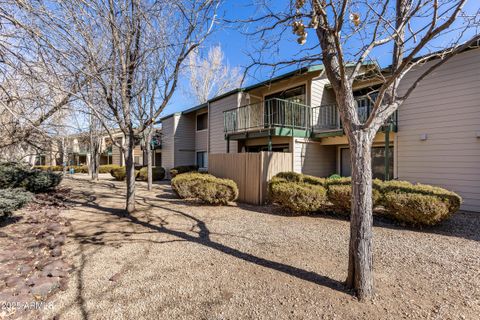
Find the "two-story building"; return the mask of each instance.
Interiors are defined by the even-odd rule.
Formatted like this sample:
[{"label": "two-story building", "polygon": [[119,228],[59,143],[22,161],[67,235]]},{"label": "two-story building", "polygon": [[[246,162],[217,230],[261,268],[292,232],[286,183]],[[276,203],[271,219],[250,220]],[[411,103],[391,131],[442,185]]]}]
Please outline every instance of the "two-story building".
[{"label": "two-story building", "polygon": [[[345,176],[350,176],[350,157],[347,139],[344,133],[336,107],[334,95],[322,65],[300,69],[252,86],[237,89],[212,99],[206,103],[162,118],[162,166],[168,169],[175,166],[195,164],[208,169],[208,154],[213,153],[270,151],[293,153],[292,171],[323,177],[336,173]],[[400,179],[441,186],[459,193],[464,199],[463,210],[480,211],[480,70],[480,51],[477,47],[466,50],[447,62],[421,82],[414,92],[376,135],[372,156],[373,176],[382,179]],[[372,102],[365,95],[376,89],[381,83],[367,76],[375,65],[364,65],[362,75],[354,85],[354,91],[361,119],[367,119]],[[430,62],[412,71],[403,81],[401,88],[407,88],[422,71],[429,67]]]},{"label": "two-story building", "polygon": [[[50,145],[44,150],[39,151],[35,158],[35,165],[48,165],[53,166],[62,164],[64,160],[63,155],[65,150],[66,156],[66,165],[73,166],[77,166],[88,165],[91,157],[90,148],[90,137],[88,132],[69,135],[63,138],[52,139]],[[104,165],[113,164],[123,166],[125,165],[125,159],[121,149],[112,143],[112,138],[116,140],[119,144],[125,144],[125,136],[121,130],[116,130],[112,132],[112,137],[106,133],[101,137],[100,156],[100,165]],[[160,166],[162,161],[161,156],[161,132],[158,128],[152,136],[152,139],[148,145],[152,150],[152,162],[153,166]],[[139,141],[135,144],[134,155],[134,162],[136,166],[147,165],[146,150]]]}]

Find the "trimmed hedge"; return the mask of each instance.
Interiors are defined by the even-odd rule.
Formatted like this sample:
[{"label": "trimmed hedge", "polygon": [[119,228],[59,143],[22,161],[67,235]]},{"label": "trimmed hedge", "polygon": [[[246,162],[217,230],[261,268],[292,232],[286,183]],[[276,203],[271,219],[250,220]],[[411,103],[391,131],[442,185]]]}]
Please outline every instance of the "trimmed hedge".
[{"label": "trimmed hedge", "polygon": [[22,207],[32,199],[32,195],[30,192],[26,191],[22,188],[16,188],[14,189],[0,189],[0,218],[8,216],[12,212]]},{"label": "trimmed hedge", "polygon": [[173,178],[171,182],[172,188],[181,198],[188,199],[196,199],[204,203],[216,205],[228,204],[228,202],[235,201],[238,197],[238,188],[236,184],[233,180],[217,178],[212,175],[194,172],[179,174]]},{"label": "trimmed hedge", "polygon": [[[414,225],[435,225],[446,219],[459,210],[462,200],[458,194],[441,188],[427,185],[415,184],[405,181],[389,181],[385,182],[375,179],[372,183],[372,200],[374,208],[382,205],[385,210],[377,211],[396,220]],[[351,179],[335,177],[324,179],[291,172],[282,172],[273,177],[269,183],[269,195],[271,201],[291,211],[305,213],[331,210],[338,214],[350,214],[351,208]],[[324,201],[325,193],[326,189],[326,198]]]},{"label": "trimmed hedge", "polygon": [[189,172],[197,172],[198,170],[198,166],[194,165],[191,165],[187,166],[178,166],[171,169],[169,171],[171,178],[174,178],[176,175]]},{"label": "trimmed hedge", "polygon": [[[338,184],[332,183],[328,185],[328,189],[327,193],[328,199],[332,205],[332,210],[336,213],[345,215],[349,215],[351,211],[351,196],[352,192],[351,188],[351,184]],[[382,203],[382,195],[380,190],[375,187],[374,184],[372,192],[372,203],[374,207]]]},{"label": "trimmed hedge", "polygon": [[326,190],[323,186],[299,182],[293,182],[288,181],[274,183],[270,185],[270,189],[271,195],[270,200],[295,213],[306,213],[319,211],[325,208],[327,201]]},{"label": "trimmed hedge", "polygon": [[111,173],[111,170],[121,168],[121,166],[119,165],[111,164],[109,165],[100,165],[99,168],[99,173],[103,174],[106,173]]},{"label": "trimmed hedge", "polygon": [[[161,167],[152,167],[152,180],[155,181],[163,180],[165,177],[165,169]],[[141,181],[147,181],[148,176],[147,167],[143,167],[145,168],[140,169],[137,175],[137,179]]]},{"label": "trimmed hedge", "polygon": [[457,194],[442,188],[420,184],[415,184],[405,181],[389,181],[383,183],[383,204],[386,210],[387,215],[397,220],[415,225],[435,225],[447,219],[457,211],[458,211],[462,202],[462,198]]},{"label": "trimmed hedge", "polygon": [[[126,167],[119,167],[111,170],[110,173],[117,181],[122,181],[126,180]],[[140,170],[135,170],[135,176],[136,178]]]},{"label": "trimmed hedge", "polygon": [[[58,172],[63,171],[63,166],[35,166],[34,169],[37,169],[41,171],[49,171]],[[74,173],[88,173],[88,166],[84,165],[82,166],[68,166],[66,167],[66,171],[69,172],[69,170],[73,168],[74,169]]]}]

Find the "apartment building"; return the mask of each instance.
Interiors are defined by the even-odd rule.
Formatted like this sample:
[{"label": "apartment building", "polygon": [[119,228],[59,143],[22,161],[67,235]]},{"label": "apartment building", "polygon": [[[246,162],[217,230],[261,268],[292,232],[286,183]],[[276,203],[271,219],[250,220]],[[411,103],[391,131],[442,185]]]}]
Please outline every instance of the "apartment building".
[{"label": "apartment building", "polygon": [[[66,155],[66,165],[75,165],[77,166],[88,165],[91,157],[90,150],[90,138],[88,133],[71,134],[63,139],[53,139],[49,147],[44,150],[39,151],[35,158],[35,165],[48,165],[53,166],[63,164],[63,149],[65,149]],[[112,142],[112,138],[121,144],[125,144],[125,135],[120,130],[116,130],[112,133],[112,137],[106,133],[102,136],[101,141],[100,165],[114,164],[124,166],[125,162],[124,156],[119,147],[115,146]],[[160,166],[162,161],[161,156],[161,131],[157,129],[152,136],[152,141],[150,141],[149,146],[152,150],[152,162],[154,166]],[[139,166],[147,164],[146,152],[138,140],[134,150],[134,163]]]},{"label": "apartment building", "polygon": [[[322,65],[300,69],[248,87],[234,90],[193,108],[161,118],[163,135],[162,142],[162,166],[168,169],[175,166],[196,164],[200,167],[208,168],[208,154],[213,153],[270,151],[293,153],[292,171],[323,177],[336,173],[346,176],[350,176],[350,157],[347,139],[343,131],[335,103],[335,98]],[[416,90],[376,135],[372,153],[372,167],[374,177],[382,179],[399,179],[441,186],[459,193],[464,199],[463,210],[480,211],[480,48],[471,48],[451,59],[421,82]],[[367,76],[373,65],[365,65],[363,69],[364,76],[354,83],[354,93],[361,119],[367,119],[372,103],[365,96],[380,84]],[[422,71],[429,67],[430,62],[411,72],[403,82],[401,89],[407,88]]]}]

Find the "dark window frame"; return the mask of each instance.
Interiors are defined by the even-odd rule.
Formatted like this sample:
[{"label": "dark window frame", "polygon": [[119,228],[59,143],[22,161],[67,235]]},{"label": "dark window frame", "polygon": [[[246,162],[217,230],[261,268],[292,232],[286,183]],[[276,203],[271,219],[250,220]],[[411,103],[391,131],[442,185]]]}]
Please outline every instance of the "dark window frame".
[{"label": "dark window frame", "polygon": [[[198,167],[199,168],[206,168],[206,158],[207,152],[205,151],[199,151],[197,152],[196,153],[196,164]],[[198,160],[200,159],[200,161]],[[199,157],[200,155],[200,158]]]},{"label": "dark window frame", "polygon": [[[208,129],[208,112],[204,112],[206,113],[197,114],[196,117],[196,131],[200,131]],[[203,118],[200,122],[198,121],[202,118]],[[199,125],[200,123],[200,127]],[[201,127],[203,128],[200,128]]]}]

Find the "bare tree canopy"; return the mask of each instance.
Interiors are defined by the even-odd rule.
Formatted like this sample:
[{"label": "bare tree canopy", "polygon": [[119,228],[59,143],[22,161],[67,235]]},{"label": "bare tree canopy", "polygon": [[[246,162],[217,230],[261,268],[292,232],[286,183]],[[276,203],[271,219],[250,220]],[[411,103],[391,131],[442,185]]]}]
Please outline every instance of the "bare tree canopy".
[{"label": "bare tree canopy", "polygon": [[199,53],[199,48],[193,51],[189,58],[188,72],[189,74],[191,91],[190,94],[195,100],[199,104],[207,102],[211,98],[220,95],[240,86],[242,79],[242,75],[239,67],[231,67],[225,57],[220,45],[210,47],[206,56],[202,57]]},{"label": "bare tree canopy", "polygon": [[[352,176],[352,201],[349,266],[346,284],[355,290],[360,299],[369,299],[373,296],[372,191],[371,149],[377,131],[386,125],[389,118],[412,93],[422,80],[457,53],[472,45],[477,44],[480,39],[478,34],[480,5],[479,1],[453,0],[297,0],[288,2],[287,7],[275,1],[263,1],[256,16],[242,20],[241,24],[250,23],[247,33],[256,39],[257,47],[251,55],[254,63],[249,67],[268,66],[276,69],[296,64],[323,63],[326,75],[332,86],[345,133],[348,139],[351,152]],[[368,93],[374,105],[368,119],[361,121],[354,98],[354,83],[363,72],[365,64],[389,66],[385,68],[369,68],[377,72],[368,76],[378,81],[379,86]],[[280,39],[290,39],[292,43],[296,42],[299,48],[296,54],[287,59],[279,60],[274,53],[283,50],[276,45]],[[409,81],[407,86],[400,87],[408,72],[429,63],[413,81]]]}]

